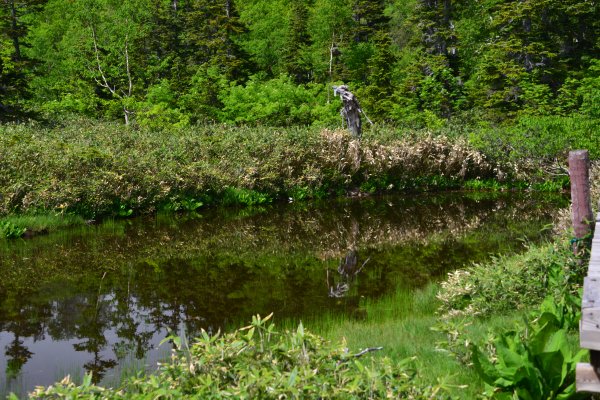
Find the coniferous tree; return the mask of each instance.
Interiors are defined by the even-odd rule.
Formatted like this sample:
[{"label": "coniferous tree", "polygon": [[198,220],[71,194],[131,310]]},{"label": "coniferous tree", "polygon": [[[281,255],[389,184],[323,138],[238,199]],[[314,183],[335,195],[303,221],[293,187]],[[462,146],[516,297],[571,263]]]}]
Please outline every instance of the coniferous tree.
[{"label": "coniferous tree", "polygon": [[396,95],[398,106],[396,110],[398,117],[414,121],[420,124],[435,125],[457,112],[464,100],[461,84],[457,38],[454,28],[454,6],[451,0],[417,0],[413,15],[409,17],[415,29],[415,34],[410,42],[410,46],[414,49],[416,54],[410,63],[405,63],[399,73],[401,78],[398,84],[399,89]]},{"label": "coniferous tree", "polygon": [[148,21],[148,34],[139,39],[143,41],[139,46],[145,49],[140,55],[146,59],[145,63],[150,66],[148,72],[148,76],[144,79],[148,85],[152,84],[161,79],[169,79],[173,84],[177,84],[183,80],[186,74],[182,64],[182,45],[180,36],[184,25],[182,14],[180,7],[179,0],[149,0],[149,5],[152,10],[151,15]]},{"label": "coniferous tree", "polygon": [[[481,22],[488,25],[487,30],[495,36],[479,46],[479,57],[473,60],[475,66],[468,87],[476,105],[488,110],[491,117],[498,119],[515,116],[523,112],[537,114],[551,114],[556,112],[558,97],[571,89],[563,84],[572,78],[579,80],[586,58],[598,58],[599,6],[594,2],[582,2],[571,0],[562,2],[539,0],[523,0],[496,4],[489,8],[490,19]],[[578,85],[570,85],[574,88]]]},{"label": "coniferous tree", "polygon": [[184,109],[191,115],[193,120],[216,120],[222,104],[219,95],[228,82],[243,82],[247,77],[249,69],[248,57],[237,43],[238,37],[247,30],[241,21],[233,0],[193,0],[186,4],[185,13],[185,24],[181,36],[183,50],[182,54],[188,74],[191,78],[182,100]]},{"label": "coniferous tree", "polygon": [[235,42],[235,38],[245,31],[245,27],[240,22],[233,0],[223,0],[219,1],[207,0],[192,0],[187,5],[185,12],[185,26],[182,37],[185,61],[192,72],[197,66],[208,64],[217,66],[228,79],[242,79],[244,75],[245,61],[240,48]]},{"label": "coniferous tree", "polygon": [[388,30],[389,17],[385,16],[385,1],[379,0],[355,0],[353,6],[353,13],[352,17],[354,21],[353,35],[355,42],[368,42],[373,40],[374,36]]},{"label": "coniferous tree", "polygon": [[31,17],[41,9],[46,0],[4,0],[0,5],[0,121],[13,120],[23,114],[23,103],[29,96],[28,81],[33,65],[33,60],[26,55],[25,51],[29,44],[26,39],[29,30],[29,26],[24,20],[26,16]]},{"label": "coniferous tree", "polygon": [[305,0],[291,0],[291,20],[290,24],[289,37],[285,47],[284,60],[285,68],[287,73],[294,78],[295,82],[300,83],[307,83],[311,77],[311,70],[310,61],[307,53],[311,42],[307,27],[308,17],[308,9]]}]

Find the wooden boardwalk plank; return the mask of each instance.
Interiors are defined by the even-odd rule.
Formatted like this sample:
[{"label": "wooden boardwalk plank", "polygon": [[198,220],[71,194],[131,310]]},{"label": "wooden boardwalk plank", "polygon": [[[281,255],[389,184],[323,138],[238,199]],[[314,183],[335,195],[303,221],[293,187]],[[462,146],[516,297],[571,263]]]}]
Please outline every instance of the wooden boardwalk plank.
[{"label": "wooden boardwalk plank", "polygon": [[600,307],[600,278],[595,277],[591,276],[584,277],[583,295],[582,304],[582,309],[593,308],[597,306]]},{"label": "wooden boardwalk plank", "polygon": [[576,367],[576,389],[579,393],[581,391],[594,392],[600,392],[600,379],[594,370],[593,366],[587,363],[578,363]]}]

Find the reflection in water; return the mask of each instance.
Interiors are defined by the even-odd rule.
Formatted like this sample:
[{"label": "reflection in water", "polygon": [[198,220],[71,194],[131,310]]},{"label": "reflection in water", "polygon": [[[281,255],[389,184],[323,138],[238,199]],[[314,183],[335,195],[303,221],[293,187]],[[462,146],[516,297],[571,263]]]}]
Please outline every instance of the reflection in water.
[{"label": "reflection in water", "polygon": [[22,392],[40,384],[48,384],[69,373],[93,372],[94,381],[116,379],[132,360],[153,366],[159,356],[157,344],[171,332],[186,331],[192,335],[202,328],[213,331],[248,321],[253,314],[275,312],[276,317],[302,319],[332,311],[356,317],[361,298],[376,298],[395,289],[399,285],[420,286],[452,269],[495,253],[516,250],[525,235],[534,241],[562,200],[512,196],[451,196],[418,196],[333,202],[326,205],[304,204],[272,207],[255,211],[209,210],[204,215],[152,218],[112,222],[30,240],[0,243],[0,344],[5,356],[0,365],[5,377],[0,383],[0,395],[12,390]]},{"label": "reflection in water", "polygon": [[345,257],[341,258],[337,271],[342,279],[334,285],[329,285],[329,269],[327,274],[329,291],[329,297],[333,297],[337,298],[344,297],[350,288],[350,284],[365,266],[370,259],[368,257],[359,268],[358,257],[358,252],[355,250],[350,250]]},{"label": "reflection in water", "polygon": [[6,350],[5,355],[7,358],[6,374],[7,378],[11,379],[17,376],[21,370],[22,367],[33,354],[34,353],[30,352],[18,335],[19,334],[13,333],[14,339],[10,344],[6,346]]}]

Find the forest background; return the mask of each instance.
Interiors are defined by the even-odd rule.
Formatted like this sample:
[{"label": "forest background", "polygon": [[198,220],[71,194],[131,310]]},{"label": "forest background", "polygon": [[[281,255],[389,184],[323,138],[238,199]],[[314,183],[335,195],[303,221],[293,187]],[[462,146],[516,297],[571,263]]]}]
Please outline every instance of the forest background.
[{"label": "forest background", "polygon": [[594,0],[476,0],[375,0],[170,0],[4,0],[0,5],[0,117],[1,121],[57,120],[76,114],[98,119],[120,120],[152,128],[180,127],[209,122],[279,126],[298,125],[329,126],[340,123],[340,101],[333,98],[332,84],[346,83],[357,96],[371,120],[410,127],[436,129],[458,120],[462,126],[520,126],[531,134],[549,129],[556,133],[579,131],[589,138],[600,114],[600,6]]},{"label": "forest background", "polygon": [[[563,162],[567,149],[588,148],[592,159],[600,158],[600,136],[596,133],[600,118],[600,5],[594,0],[245,0],[6,0],[0,2],[0,122],[18,122],[0,125],[0,216],[53,211],[85,217],[86,222],[106,216],[124,217],[161,210],[192,211],[212,203],[257,205],[277,198],[289,200],[381,190],[482,185],[480,178],[524,184],[539,183],[552,190],[569,185]],[[504,268],[504,260],[496,263],[504,275],[489,274],[487,267],[479,268],[489,281],[506,283],[504,276],[518,276],[510,290],[483,282],[478,288],[458,275],[451,287],[463,307],[467,307],[461,288],[469,286],[482,295],[480,304],[502,305],[514,311],[514,304],[497,301],[496,294],[532,292],[520,282],[550,282],[545,294],[554,289],[579,308],[580,302],[569,300],[581,279],[559,274],[570,270],[567,250],[555,260],[555,248],[540,249],[540,268]],[[338,131],[321,129],[340,125],[340,101],[333,97],[332,85],[347,84],[378,129],[366,132],[360,146]],[[0,238],[48,231],[47,227],[14,219],[0,220]],[[419,324],[429,335],[435,320],[432,309]],[[387,319],[389,338],[401,339],[393,318]],[[540,278],[516,275],[513,271],[542,271]],[[562,178],[555,187],[547,182],[559,174]],[[432,305],[435,289],[423,303]],[[447,371],[466,370],[452,364]],[[508,326],[504,321],[484,326]],[[415,129],[425,133],[411,137]],[[559,298],[553,304],[567,304]]]}]

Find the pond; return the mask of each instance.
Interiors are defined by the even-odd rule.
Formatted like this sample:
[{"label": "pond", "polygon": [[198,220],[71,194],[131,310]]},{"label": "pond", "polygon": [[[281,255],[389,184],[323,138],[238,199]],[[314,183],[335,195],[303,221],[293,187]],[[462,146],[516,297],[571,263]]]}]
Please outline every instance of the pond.
[{"label": "pond", "polygon": [[151,367],[169,352],[168,345],[159,346],[160,341],[172,333],[192,335],[203,328],[210,332],[237,327],[250,320],[252,315],[275,313],[276,318],[296,321],[330,313],[354,319],[363,299],[376,299],[401,287],[420,287],[470,262],[484,260],[492,254],[519,251],[526,241],[542,240],[556,211],[568,203],[560,196],[509,193],[452,193],[336,200],[311,203],[293,203],[243,209],[207,209],[195,214],[159,216],[106,222],[30,239],[0,242],[0,397],[12,392],[23,395],[37,385],[48,385],[68,374],[79,380],[85,372],[94,372],[94,381],[109,385],[116,384],[128,372]]}]

